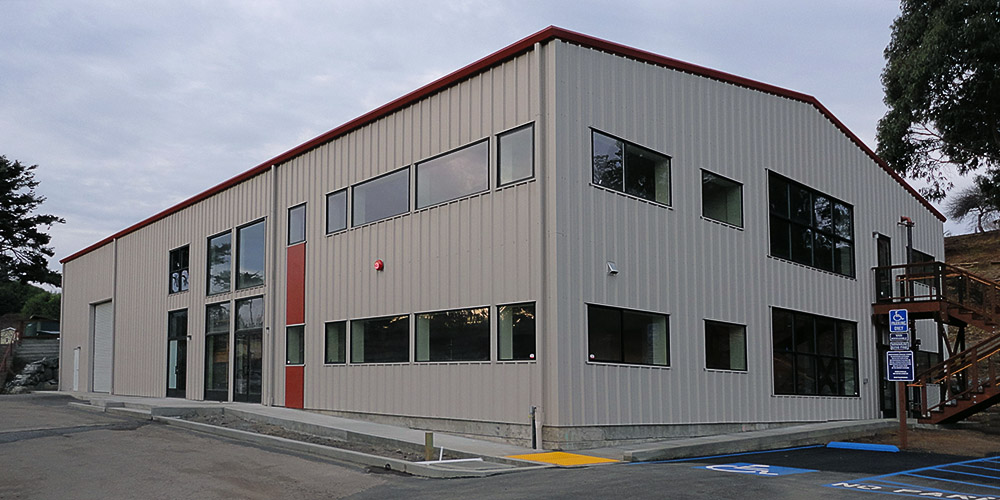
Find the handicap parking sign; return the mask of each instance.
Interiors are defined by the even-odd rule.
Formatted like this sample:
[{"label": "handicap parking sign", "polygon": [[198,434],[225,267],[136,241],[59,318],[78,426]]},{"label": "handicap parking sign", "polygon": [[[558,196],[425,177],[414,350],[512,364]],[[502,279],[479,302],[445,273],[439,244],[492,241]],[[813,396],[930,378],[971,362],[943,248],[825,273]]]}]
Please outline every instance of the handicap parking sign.
[{"label": "handicap parking sign", "polygon": [[889,332],[909,332],[908,309],[897,309],[889,311]]}]

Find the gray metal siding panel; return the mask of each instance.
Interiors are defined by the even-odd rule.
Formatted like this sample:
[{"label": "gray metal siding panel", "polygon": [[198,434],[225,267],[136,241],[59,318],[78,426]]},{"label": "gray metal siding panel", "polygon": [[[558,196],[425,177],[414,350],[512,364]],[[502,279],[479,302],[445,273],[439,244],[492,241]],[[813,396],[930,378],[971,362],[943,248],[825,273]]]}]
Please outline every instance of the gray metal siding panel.
[{"label": "gray metal siding panel", "polygon": [[[548,263],[558,267],[559,362],[549,383],[556,389],[555,425],[601,425],[654,423],[765,422],[875,417],[877,409],[877,375],[870,319],[874,243],[868,238],[873,230],[887,231],[898,241],[898,215],[913,216],[931,253],[941,258],[941,224],[811,105],[555,41],[555,118],[556,220],[552,242],[557,249]],[[862,380],[859,398],[772,396],[770,307],[781,307],[858,322]],[[856,278],[842,277],[769,257],[767,170],[772,170],[854,205]],[[670,314],[671,367],[663,368],[587,363],[586,302]],[[672,156],[672,205],[670,209],[590,185],[590,126]],[[704,369],[704,319],[728,321],[747,325],[749,369],[744,374]],[[701,218],[700,172],[703,168],[743,183],[744,229],[735,229]],[[622,272],[616,277],[605,275],[604,261],[615,260]]]},{"label": "gray metal siding panel", "polygon": [[93,392],[110,393],[112,388],[114,337],[114,305],[110,302],[94,305],[93,367],[92,384]]},{"label": "gray metal siding panel", "polygon": [[[525,422],[529,405],[538,404],[536,363],[420,363],[397,365],[323,365],[324,323],[331,321],[537,300],[539,245],[537,181],[496,188],[496,133],[533,121],[538,112],[538,93],[534,57],[531,53],[514,59],[278,166],[278,205],[281,210],[302,202],[307,202],[305,407],[309,408],[498,421]],[[485,138],[490,140],[490,191],[333,234],[325,235],[325,194]],[[283,324],[284,284],[274,291],[278,304],[278,325]],[[283,403],[283,369],[278,371],[275,400]],[[377,273],[371,266],[376,259],[385,261],[385,270]],[[278,341],[277,360],[284,360],[284,341]],[[280,217],[278,234],[284,236],[286,221]],[[285,269],[284,255],[279,255],[278,269]]]},{"label": "gray metal siding panel", "polygon": [[80,347],[80,364],[79,369],[81,390],[91,390],[91,380],[93,352],[92,325],[93,327],[92,304],[112,300],[113,291],[114,244],[111,243],[69,262],[64,265],[62,287],[63,301],[61,317],[61,359],[67,360],[60,364],[60,386],[62,390],[72,389],[73,371],[73,350]]}]

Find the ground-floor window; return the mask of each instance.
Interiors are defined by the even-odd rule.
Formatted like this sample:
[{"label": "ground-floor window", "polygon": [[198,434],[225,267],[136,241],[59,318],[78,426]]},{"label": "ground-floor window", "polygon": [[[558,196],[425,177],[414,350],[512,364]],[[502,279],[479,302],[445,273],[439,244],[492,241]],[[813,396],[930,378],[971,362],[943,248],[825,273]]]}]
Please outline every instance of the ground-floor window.
[{"label": "ground-floor window", "polygon": [[409,315],[400,315],[351,321],[350,325],[351,363],[392,363],[409,361]]},{"label": "ground-floor window", "polygon": [[747,371],[746,354],[746,327],[742,325],[705,320],[706,368],[713,369],[741,371]]},{"label": "ground-floor window", "polygon": [[774,389],[776,394],[853,396],[858,394],[858,375],[856,323],[810,314],[774,308],[772,314]]},{"label": "ground-floor window", "polygon": [[304,325],[286,327],[286,365],[300,365],[304,364]]},{"label": "ground-floor window", "polygon": [[668,317],[662,314],[635,311],[602,306],[588,305],[588,331],[589,361],[665,366],[669,366],[669,350]]},{"label": "ground-floor window", "polygon": [[534,302],[525,304],[498,305],[498,360],[503,361],[530,360],[536,359],[535,353],[536,347],[536,320]]},{"label": "ground-floor window", "polygon": [[417,314],[415,318],[416,322],[415,339],[416,347],[415,360],[419,362],[432,361],[490,361],[490,330],[489,307],[475,308]]},{"label": "ground-floor window", "polygon": [[324,363],[329,364],[341,364],[346,362],[346,321],[332,322],[325,324],[325,354]]},{"label": "ground-floor window", "polygon": [[223,401],[228,400],[229,356],[230,303],[226,303],[206,305],[206,335],[205,390],[204,399]]}]

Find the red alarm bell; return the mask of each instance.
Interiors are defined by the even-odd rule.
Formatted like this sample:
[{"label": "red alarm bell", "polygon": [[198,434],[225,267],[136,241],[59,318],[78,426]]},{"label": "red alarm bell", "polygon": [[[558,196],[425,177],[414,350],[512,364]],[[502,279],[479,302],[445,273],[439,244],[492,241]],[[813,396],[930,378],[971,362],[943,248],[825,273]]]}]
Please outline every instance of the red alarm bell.
[{"label": "red alarm bell", "polygon": [[373,266],[376,271],[383,271],[384,269],[384,265],[383,260],[379,259],[374,262],[374,266]]}]

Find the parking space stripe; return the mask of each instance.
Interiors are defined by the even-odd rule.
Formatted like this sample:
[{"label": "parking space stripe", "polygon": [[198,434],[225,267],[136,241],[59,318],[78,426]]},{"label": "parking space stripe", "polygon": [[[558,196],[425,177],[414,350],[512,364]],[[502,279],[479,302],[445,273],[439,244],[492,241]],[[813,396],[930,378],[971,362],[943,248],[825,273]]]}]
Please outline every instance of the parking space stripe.
[{"label": "parking space stripe", "polygon": [[932,476],[928,476],[917,474],[902,474],[908,476],[915,477],[937,481],[942,481],[952,483],[961,484],[984,488],[989,489],[993,489],[1000,490],[1000,487],[995,486],[991,486],[980,483],[956,480],[937,477]]}]

